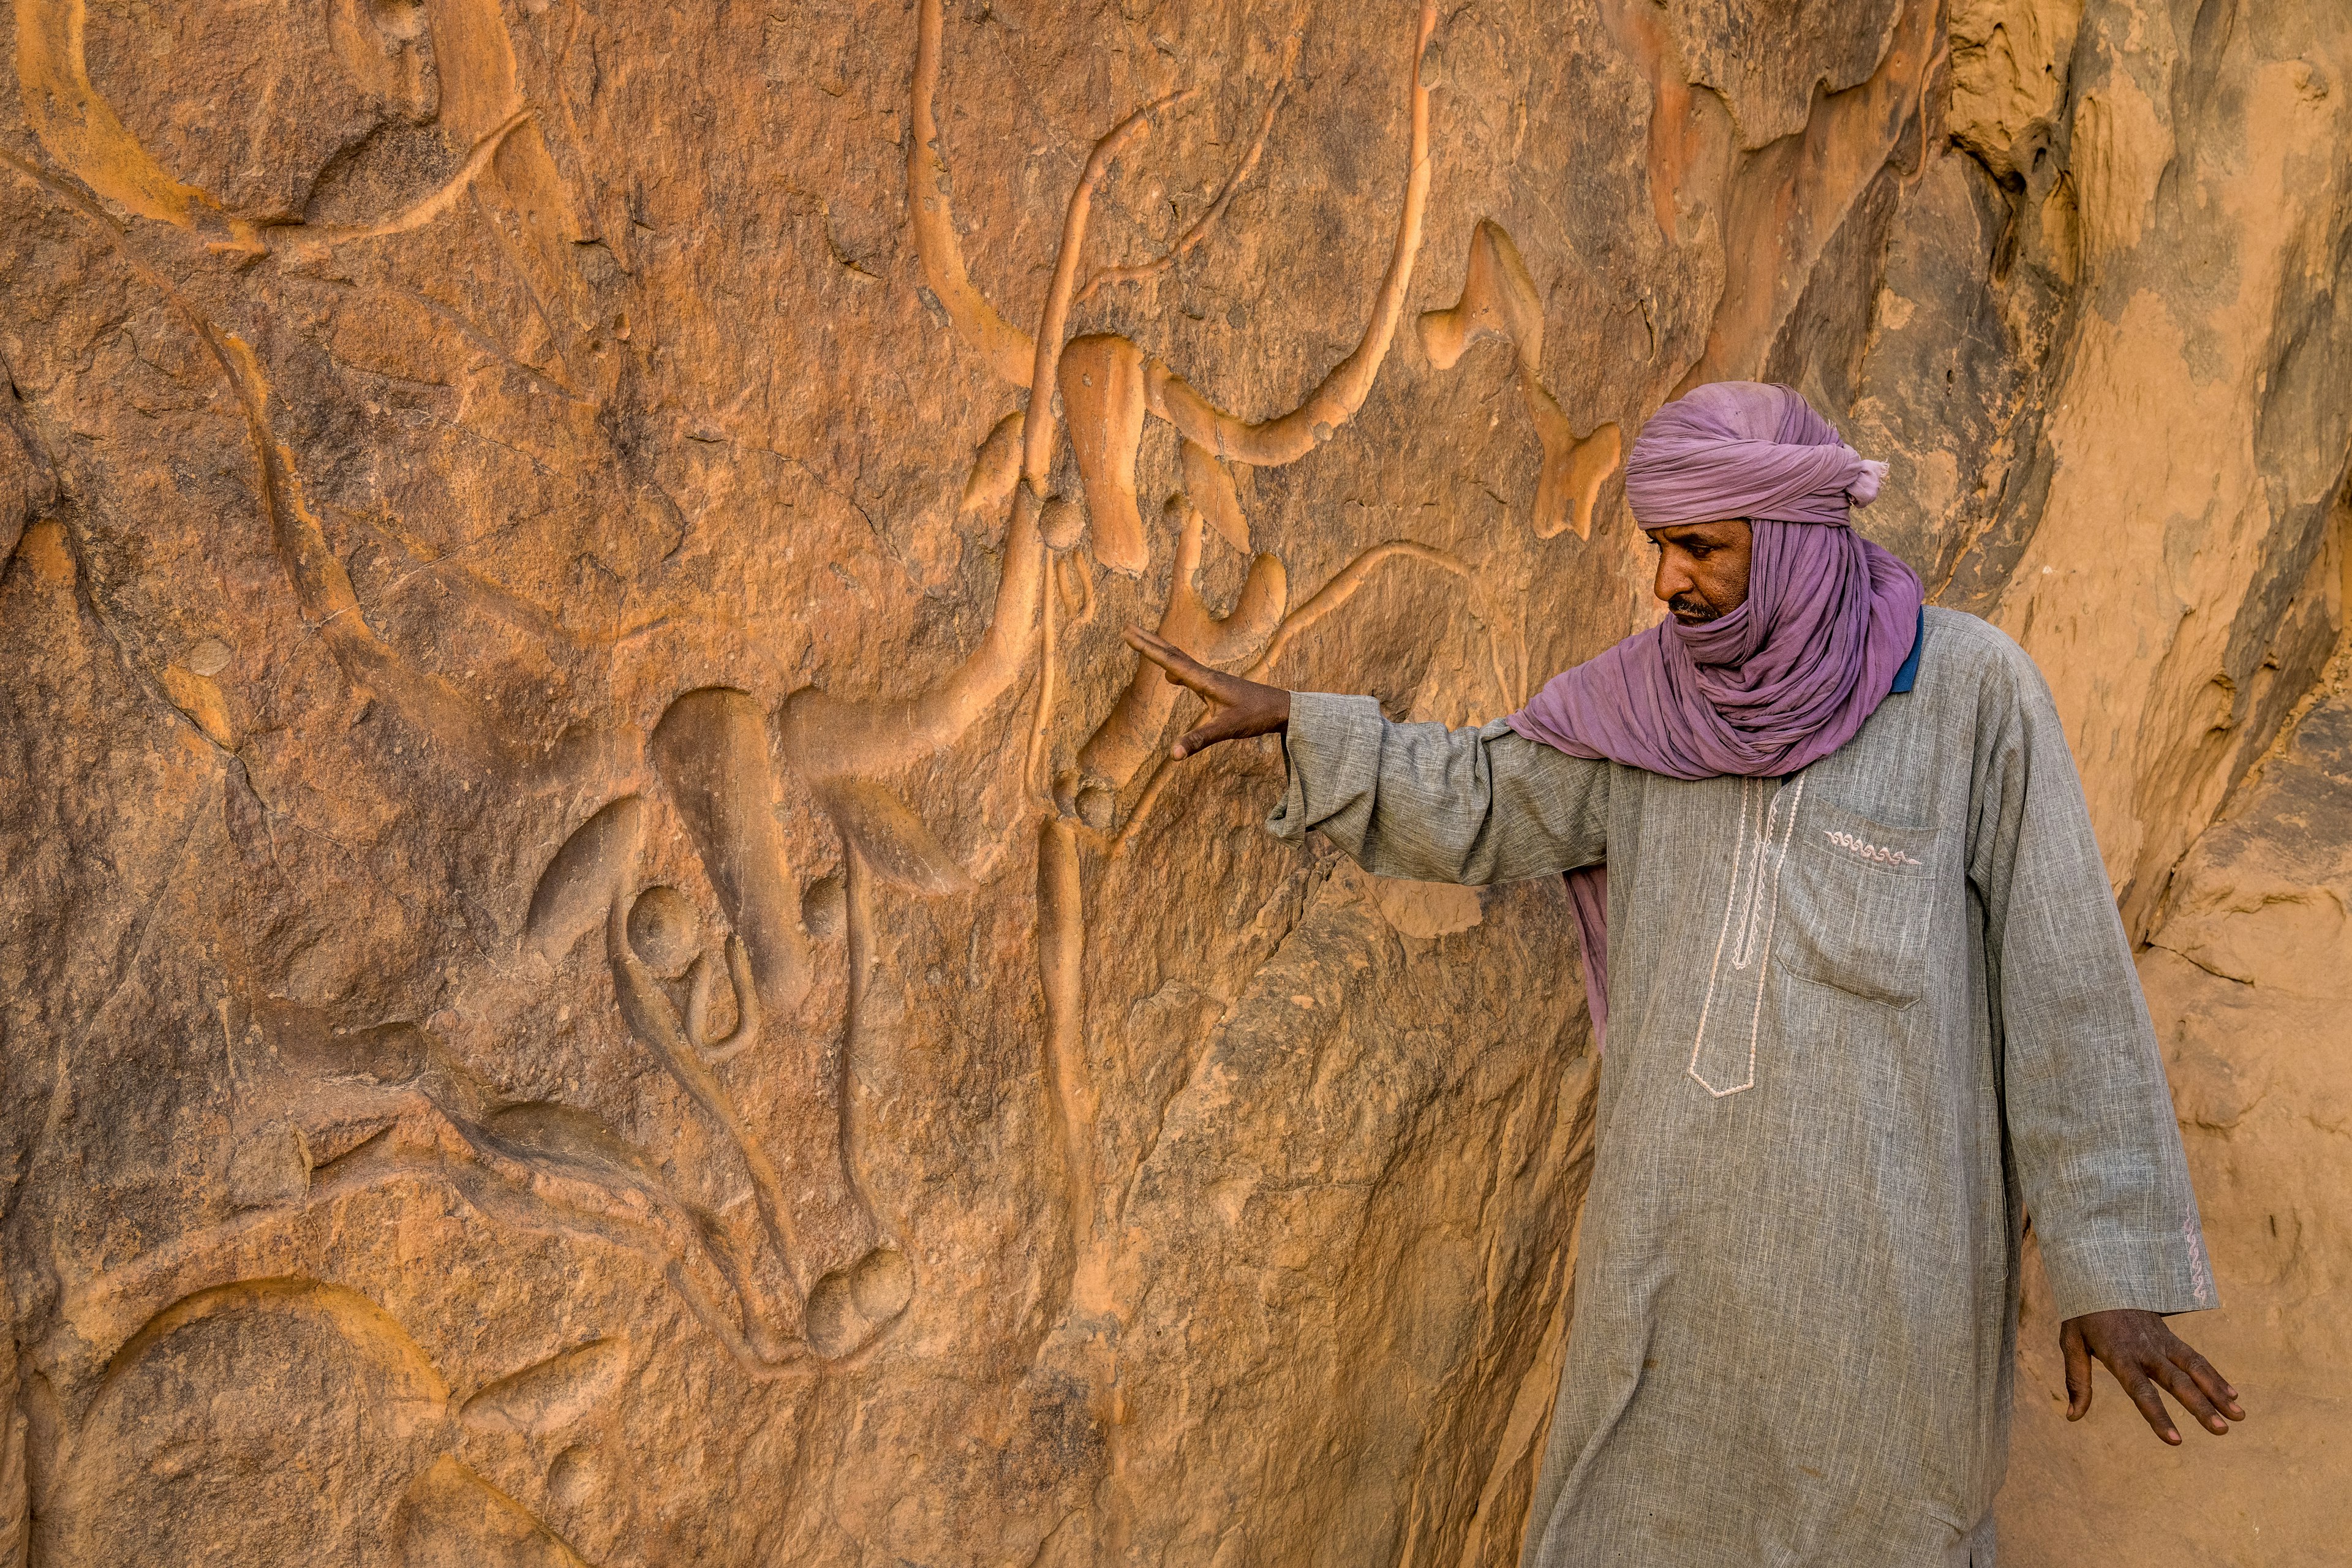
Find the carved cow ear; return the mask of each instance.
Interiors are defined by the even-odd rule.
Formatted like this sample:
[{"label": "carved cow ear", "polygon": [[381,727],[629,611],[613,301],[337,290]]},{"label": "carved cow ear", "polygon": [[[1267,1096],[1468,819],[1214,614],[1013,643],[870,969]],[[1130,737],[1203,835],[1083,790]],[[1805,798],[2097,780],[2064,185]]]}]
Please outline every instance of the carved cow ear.
[{"label": "carved cow ear", "polygon": [[560,963],[583,937],[600,924],[636,866],[645,832],[643,801],[633,794],[610,802],[575,830],[559,849],[540,878],[526,919],[526,942],[551,964]]},{"label": "carved cow ear", "polygon": [[1059,390],[1081,479],[1096,558],[1106,567],[1131,577],[1140,575],[1149,565],[1149,549],[1138,504],[1135,472],[1146,409],[1143,357],[1134,343],[1114,335],[1097,334],[1070,339],[1059,360]]},{"label": "carved cow ear", "polygon": [[1232,475],[1209,448],[1187,437],[1181,447],[1184,487],[1190,499],[1223,540],[1243,554],[1250,553],[1250,533]]},{"label": "carved cow ear", "polygon": [[545,1435],[575,1424],[618,1387],[629,1365],[625,1342],[617,1338],[602,1338],[568,1350],[488,1384],[466,1401],[458,1415],[468,1430],[488,1434]]},{"label": "carved cow ear", "polygon": [[973,463],[958,503],[960,513],[989,510],[1002,504],[1011,494],[1020,476],[1024,426],[1024,411],[1016,409],[997,421],[974,454]]}]

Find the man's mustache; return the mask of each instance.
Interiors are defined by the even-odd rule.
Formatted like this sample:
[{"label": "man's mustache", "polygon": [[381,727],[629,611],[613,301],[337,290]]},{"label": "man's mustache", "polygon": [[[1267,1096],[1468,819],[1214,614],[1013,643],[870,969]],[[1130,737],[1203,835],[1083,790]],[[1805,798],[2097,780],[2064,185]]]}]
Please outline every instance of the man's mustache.
[{"label": "man's mustache", "polygon": [[1668,608],[1677,620],[1686,623],[1705,623],[1720,618],[1720,613],[1696,594],[1684,593],[1673,595],[1668,601]]}]

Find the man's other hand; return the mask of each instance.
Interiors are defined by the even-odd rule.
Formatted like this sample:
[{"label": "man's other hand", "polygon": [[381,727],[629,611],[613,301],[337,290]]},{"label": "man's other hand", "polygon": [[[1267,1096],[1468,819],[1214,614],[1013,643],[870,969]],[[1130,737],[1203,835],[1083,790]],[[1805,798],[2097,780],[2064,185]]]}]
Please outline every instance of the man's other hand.
[{"label": "man's other hand", "polygon": [[2068,1420],[2080,1420],[2091,1407],[2093,1389],[2091,1362],[2094,1356],[2108,1367],[2158,1436],[2170,1446],[2183,1441],[2157,1390],[2165,1389],[2213,1435],[2227,1435],[2230,1422],[2245,1419],[2234,1389],[2201,1354],[2174,1334],[2158,1313],[2134,1310],[2113,1310],[2070,1319],[2062,1325],[2061,1341],[2069,1399]]},{"label": "man's other hand", "polygon": [[1286,731],[1289,717],[1291,694],[1286,689],[1244,680],[1208,668],[1163,637],[1131,626],[1123,634],[1128,644],[1163,669],[1167,680],[1197,692],[1209,705],[1202,722],[1183,734],[1171,748],[1171,757],[1180,760],[1219,742]]}]

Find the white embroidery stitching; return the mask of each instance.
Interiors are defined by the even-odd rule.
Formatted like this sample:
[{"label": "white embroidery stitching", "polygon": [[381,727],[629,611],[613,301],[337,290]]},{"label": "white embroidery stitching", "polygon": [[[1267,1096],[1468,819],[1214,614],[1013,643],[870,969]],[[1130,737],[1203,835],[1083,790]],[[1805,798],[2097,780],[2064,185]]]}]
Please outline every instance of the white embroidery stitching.
[{"label": "white embroidery stitching", "polygon": [[[1687,1073],[1718,1100],[1754,1087],[1762,997],[1769,973],[1758,975],[1756,1002],[1751,1013],[1748,1074],[1744,1082],[1722,1089],[1715,1088],[1698,1070],[1725,945],[1736,910],[1740,910],[1744,883],[1747,906],[1740,918],[1742,940],[1733,952],[1734,969],[1744,971],[1761,954],[1769,960],[1777,918],[1780,871],[1785,865],[1804,787],[1802,774],[1774,795],[1758,826],[1758,846],[1751,874],[1746,837],[1762,802],[1762,780],[1744,778],[1733,879]],[[1777,857],[1772,854],[1771,837],[1784,795],[1790,807]],[[1760,945],[1755,925],[1759,911],[1764,917]]]},{"label": "white embroidery stitching", "polygon": [[1688,1071],[1690,1076],[1718,1099],[1724,1091],[1715,1090],[1698,1072],[1697,1064],[1709,1017],[1724,947],[1738,901],[1742,868],[1746,859],[1746,834],[1757,782],[1751,778],[1743,778],[1733,879],[1716,951],[1711,963],[1707,988],[1703,1004]]},{"label": "white embroidery stitching", "polygon": [[1764,886],[1764,863],[1784,797],[1790,805],[1789,826],[1793,828],[1796,804],[1801,801],[1804,780],[1799,778],[1792,796],[1786,791],[1775,792],[1760,829],[1757,869],[1750,884],[1746,914],[1741,922],[1742,941],[1733,952],[1734,969],[1744,970],[1757,958],[1757,924],[1759,915],[1766,917],[1768,925],[1777,910],[1778,864],[1785,862],[1787,834],[1784,830],[1781,862],[1776,863],[1770,889],[1770,910],[1767,910]]},{"label": "white embroidery stitching", "polygon": [[1824,836],[1829,842],[1874,862],[1892,865],[1921,865],[1921,861],[1892,847],[1875,846],[1848,832],[1825,829]]}]

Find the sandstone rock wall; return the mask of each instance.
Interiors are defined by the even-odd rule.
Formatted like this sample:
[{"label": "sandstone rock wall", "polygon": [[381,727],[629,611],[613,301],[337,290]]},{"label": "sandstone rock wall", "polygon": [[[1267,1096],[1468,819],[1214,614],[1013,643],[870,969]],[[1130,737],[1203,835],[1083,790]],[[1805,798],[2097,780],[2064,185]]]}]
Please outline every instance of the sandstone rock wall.
[{"label": "sandstone rock wall", "polygon": [[[1186,704],[1136,671],[1118,627],[1154,624],[1229,668],[1454,722],[1495,715],[1653,613],[1614,475],[1629,432],[1679,388],[1721,375],[1791,380],[1896,468],[1872,529],[2041,658],[2069,717],[2127,914],[2162,954],[2255,938],[2217,816],[2276,745],[2342,628],[2351,20],[2337,6],[2115,0],[1603,0],[1480,6],[795,1],[661,9],[541,0],[15,0],[13,67],[0,80],[0,732],[7,1371],[0,1375],[0,1552],[43,1563],[1509,1563],[1567,1324],[1591,1066],[1561,891],[1385,884],[1258,834],[1280,759],[1241,746],[1171,771],[1156,761]],[[2326,1141],[2210,1202],[2222,1279],[2267,1268],[2253,1209],[2331,1166]],[[2293,1107],[2318,1070],[2281,1022],[2273,1105]],[[2307,1205],[2301,1277],[2323,1281],[2344,1244]],[[2324,1346],[2248,1328],[2284,1381]],[[2081,1463],[2096,1504],[2128,1509],[2122,1460]]]},{"label": "sandstone rock wall", "polygon": [[2260,1390],[2255,1421],[2209,1450],[2153,1451],[2137,1415],[2103,1388],[2082,1428],[2065,1427],[2063,1373],[2051,1335],[2047,1291],[2030,1275],[2013,1480],[2003,1496],[2003,1525],[2026,1564],[2162,1559],[2181,1553],[2229,1563],[2322,1563],[2341,1552],[2346,1450],[2339,1432],[2352,1381],[2344,1372],[2352,1336],[2341,1310],[2352,1244],[2341,1195],[2352,1182],[2352,1099],[2347,1099],[2348,905],[2352,905],[2352,711],[2341,661],[2296,729],[2219,823],[2201,835],[2176,874],[2140,969],[2165,1053],[2226,1310],[2197,1318],[2198,1341],[2243,1389]]}]

